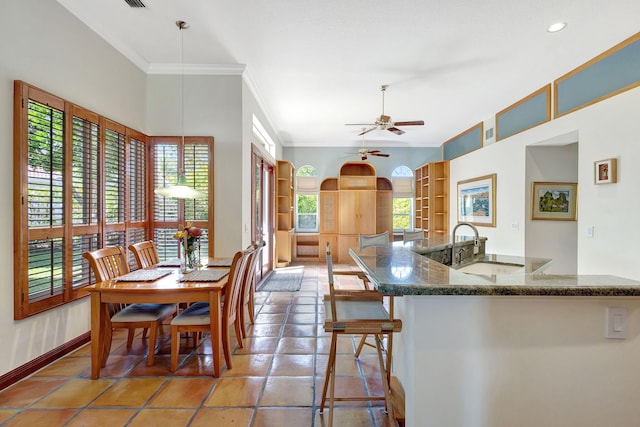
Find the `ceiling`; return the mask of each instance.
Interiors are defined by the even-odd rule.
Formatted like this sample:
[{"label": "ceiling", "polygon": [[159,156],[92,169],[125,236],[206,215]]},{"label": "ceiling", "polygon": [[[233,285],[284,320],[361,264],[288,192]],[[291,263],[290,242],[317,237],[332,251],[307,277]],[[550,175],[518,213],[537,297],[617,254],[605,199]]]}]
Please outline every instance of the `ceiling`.
[{"label": "ceiling", "polygon": [[[434,147],[473,126],[639,31],[640,1],[636,0],[403,0],[242,0],[141,0],[146,8],[132,8],[123,0],[57,0],[145,72],[152,73],[170,69],[191,73],[245,72],[283,146],[359,146],[361,126],[345,126],[345,123],[372,123],[382,112],[381,85],[387,84],[384,112],[395,121],[424,120],[425,126],[402,127],[407,132],[399,136],[381,129],[366,134],[365,144],[376,147]],[[562,32],[548,33],[546,27],[561,20],[569,24]],[[191,27],[183,33],[183,51],[176,20],[186,20]]]}]

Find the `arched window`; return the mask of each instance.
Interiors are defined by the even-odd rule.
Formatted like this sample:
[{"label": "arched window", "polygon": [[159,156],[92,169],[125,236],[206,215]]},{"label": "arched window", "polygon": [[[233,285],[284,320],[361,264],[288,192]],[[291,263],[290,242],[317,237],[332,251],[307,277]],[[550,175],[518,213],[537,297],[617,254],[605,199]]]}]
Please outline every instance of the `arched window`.
[{"label": "arched window", "polygon": [[318,196],[319,188],[317,172],[313,166],[306,165],[299,168],[296,174],[296,231],[303,232],[314,232],[318,231]]},{"label": "arched window", "polygon": [[414,193],[413,191],[414,179],[412,170],[406,166],[398,166],[392,171],[391,178],[393,186],[393,207],[392,211],[393,219],[393,227],[394,231],[401,231],[405,229],[411,229],[413,222],[413,201]]}]

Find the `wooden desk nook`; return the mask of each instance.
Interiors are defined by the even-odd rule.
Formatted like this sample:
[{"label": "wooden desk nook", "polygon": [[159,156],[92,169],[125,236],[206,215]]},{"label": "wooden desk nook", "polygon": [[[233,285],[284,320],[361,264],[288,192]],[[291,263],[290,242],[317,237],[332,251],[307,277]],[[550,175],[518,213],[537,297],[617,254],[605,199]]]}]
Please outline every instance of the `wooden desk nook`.
[{"label": "wooden desk nook", "polygon": [[88,288],[91,295],[91,379],[97,379],[100,375],[100,370],[106,363],[102,356],[105,344],[105,330],[110,327],[110,318],[108,312],[108,303],[189,303],[202,301],[210,303],[211,338],[213,355],[213,375],[218,378],[221,374],[222,354],[222,300],[228,280],[228,274],[217,281],[180,281],[182,273],[175,267],[169,274],[156,280],[143,282],[139,281],[107,280],[96,284]]}]

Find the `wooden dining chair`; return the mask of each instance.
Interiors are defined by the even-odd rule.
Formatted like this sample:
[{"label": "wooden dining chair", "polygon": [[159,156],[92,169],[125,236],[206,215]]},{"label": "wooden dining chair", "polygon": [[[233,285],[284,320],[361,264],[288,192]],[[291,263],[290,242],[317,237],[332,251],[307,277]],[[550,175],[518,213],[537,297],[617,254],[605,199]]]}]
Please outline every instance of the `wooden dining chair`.
[{"label": "wooden dining chair", "polygon": [[[375,401],[384,400],[390,421],[395,424],[395,418],[390,385],[391,349],[386,350],[386,365],[384,359],[382,341],[384,336],[389,336],[396,332],[400,332],[402,328],[401,320],[393,318],[385,308],[383,301],[383,295],[376,291],[370,290],[335,289],[330,246],[327,242],[326,251],[326,257],[329,288],[329,295],[325,295],[325,319],[324,326],[325,332],[331,332],[331,342],[328,361],[319,412],[323,413],[327,398],[327,391],[329,402],[329,414],[328,427],[333,426],[333,412],[336,401]],[[339,335],[356,335],[368,334],[376,337],[376,347],[379,367],[384,396],[335,396],[336,362],[337,339]]]},{"label": "wooden dining chair", "polygon": [[255,305],[254,301],[256,288],[256,271],[265,242],[260,242],[252,245],[255,253],[252,256],[251,262],[247,270],[247,277],[243,284],[243,288],[239,302],[240,303],[239,312],[240,322],[242,335],[243,339],[247,337],[246,320],[245,313],[248,314],[250,324],[255,324]]},{"label": "wooden dining chair", "polygon": [[139,269],[141,269],[153,266],[159,263],[159,257],[156,245],[153,241],[149,240],[150,241],[145,241],[136,243],[129,246],[128,248],[133,254],[136,260]]},{"label": "wooden dining chair", "polygon": [[[232,365],[231,358],[231,347],[229,333],[230,325],[234,325],[236,337],[239,347],[243,347],[238,311],[243,282],[246,278],[251,258],[255,253],[254,249],[236,252],[233,258],[224,295],[224,299],[222,311],[222,340],[224,356],[227,369],[231,369]],[[171,322],[171,372],[175,371],[177,367],[180,343],[180,332],[210,332],[210,307],[208,302],[196,302],[177,315]]]},{"label": "wooden dining chair", "polygon": [[[104,367],[111,348],[112,338],[112,329],[117,328],[128,328],[127,348],[131,348],[136,328],[144,328],[143,340],[146,336],[146,330],[149,329],[148,352],[148,367],[153,365],[157,333],[163,321],[175,314],[176,310],[176,304],[132,304],[128,305],[116,304],[109,304],[109,311],[111,328],[107,328],[105,343],[102,358],[102,367]],[[83,253],[83,257],[88,260],[97,282],[116,278],[129,272],[124,249],[120,246],[114,246]]]}]

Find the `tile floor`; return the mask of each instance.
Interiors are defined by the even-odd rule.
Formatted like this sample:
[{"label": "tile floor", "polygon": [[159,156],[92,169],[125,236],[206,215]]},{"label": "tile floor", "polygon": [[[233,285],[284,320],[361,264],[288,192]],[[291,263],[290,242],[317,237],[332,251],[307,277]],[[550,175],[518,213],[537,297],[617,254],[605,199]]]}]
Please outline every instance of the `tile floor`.
[{"label": "tile floor", "polygon": [[[116,332],[108,361],[98,380],[90,380],[90,348],[88,344],[16,384],[0,392],[0,426],[110,426],[213,426],[218,427],[325,426],[328,412],[320,416],[319,409],[330,340],[323,330],[324,310],[322,303],[323,295],[328,292],[326,266],[306,262],[301,291],[260,293],[256,295],[256,323],[250,329],[242,349],[236,347],[232,361],[233,369],[224,369],[221,378],[211,378],[211,343],[207,338],[194,348],[192,340],[183,337],[178,370],[170,375],[170,336],[168,325],[159,339],[154,367],[146,367],[146,340],[136,337],[132,349],[126,350],[126,335]],[[336,396],[345,391],[382,395],[375,350],[365,350],[357,361],[352,354],[359,337],[346,337],[339,341]],[[389,425],[382,402],[341,402],[335,412],[334,426],[369,426],[380,427]],[[342,276],[341,286],[357,286],[350,277]]]}]

